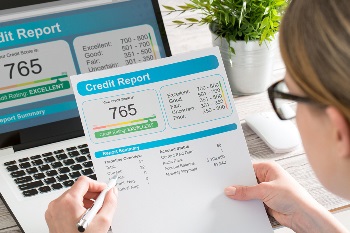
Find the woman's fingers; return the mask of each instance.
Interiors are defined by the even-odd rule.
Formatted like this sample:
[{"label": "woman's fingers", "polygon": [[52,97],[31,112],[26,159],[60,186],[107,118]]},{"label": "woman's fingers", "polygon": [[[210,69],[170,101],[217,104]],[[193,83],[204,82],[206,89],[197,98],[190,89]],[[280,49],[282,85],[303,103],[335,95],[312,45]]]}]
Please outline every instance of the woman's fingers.
[{"label": "woman's fingers", "polygon": [[263,185],[261,184],[253,186],[231,186],[226,188],[225,190],[225,194],[230,198],[236,200],[247,200],[258,199],[263,200],[264,198],[264,194]]},{"label": "woman's fingers", "polygon": [[96,200],[97,198],[100,194],[100,192],[87,192],[84,196],[85,199],[91,199]]},{"label": "woman's fingers", "polygon": [[85,199],[83,200],[84,208],[88,209],[93,205],[94,201],[87,199]]},{"label": "woman's fingers", "polygon": [[115,210],[117,206],[117,200],[118,190],[115,186],[115,188],[111,189],[107,194],[104,201],[103,205],[99,213],[99,215],[110,216],[112,217],[114,214]]},{"label": "woman's fingers", "polygon": [[106,226],[110,226],[117,206],[117,188],[114,188],[108,192],[106,196],[102,207],[94,219],[91,224],[91,232],[96,232],[93,230],[97,229],[101,229],[101,228]]},{"label": "woman's fingers", "polygon": [[83,176],[81,176],[74,184],[71,188],[67,193],[68,193],[78,198],[84,197],[87,192],[100,192],[105,188],[106,184],[100,183],[87,177]]}]

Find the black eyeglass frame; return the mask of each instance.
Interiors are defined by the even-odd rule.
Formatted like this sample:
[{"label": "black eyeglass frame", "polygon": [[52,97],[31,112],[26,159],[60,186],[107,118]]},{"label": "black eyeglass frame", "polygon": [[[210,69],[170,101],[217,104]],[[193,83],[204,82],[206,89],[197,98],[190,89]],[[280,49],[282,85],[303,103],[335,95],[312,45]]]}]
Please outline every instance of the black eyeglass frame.
[{"label": "black eyeglass frame", "polygon": [[294,118],[296,116],[289,118],[285,118],[278,110],[275,103],[275,99],[277,98],[295,101],[295,102],[299,102],[304,103],[316,105],[320,107],[324,107],[327,105],[322,104],[311,99],[307,97],[304,97],[291,94],[282,92],[276,89],[276,86],[285,81],[283,79],[271,85],[268,89],[268,93],[270,101],[278,117],[282,120],[289,120]]}]

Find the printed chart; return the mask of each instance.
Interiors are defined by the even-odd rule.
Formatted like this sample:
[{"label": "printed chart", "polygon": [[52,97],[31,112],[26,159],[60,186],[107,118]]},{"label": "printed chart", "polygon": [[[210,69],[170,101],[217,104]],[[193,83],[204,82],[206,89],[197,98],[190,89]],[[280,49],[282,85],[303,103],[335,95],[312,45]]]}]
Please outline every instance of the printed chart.
[{"label": "printed chart", "polygon": [[176,128],[204,122],[229,116],[231,112],[226,92],[223,88],[223,78],[219,75],[215,75],[213,76],[176,84],[163,87],[161,90],[162,98],[167,111],[166,112],[167,118],[171,127]]},{"label": "printed chart", "polygon": [[111,31],[79,37],[74,40],[74,46],[78,59],[80,68],[82,73],[104,70],[118,67],[128,65],[154,60],[161,57],[160,56],[157,43],[153,28],[147,24],[139,26],[122,29]]},{"label": "printed chart", "polygon": [[112,224],[114,230],[123,233],[141,232],[146,233],[162,232],[175,233],[191,233],[195,232],[208,233],[218,232],[223,233],[238,232],[271,233],[272,231],[262,202],[255,200],[247,202],[234,202],[224,195],[224,188],[231,184],[256,185],[256,179],[235,106],[218,48],[199,51],[118,69],[76,76],[71,78],[83,124],[95,169],[100,180],[107,180],[118,174],[119,203],[118,210]]},{"label": "printed chart", "polygon": [[[118,140],[123,138],[130,137],[157,132],[164,130],[165,127],[156,92],[153,90],[145,90],[139,92],[131,93],[124,95],[116,96],[84,102],[83,106],[84,110],[84,118],[89,126],[89,135],[92,140],[97,143],[113,140]],[[147,99],[147,105],[145,102]]]}]

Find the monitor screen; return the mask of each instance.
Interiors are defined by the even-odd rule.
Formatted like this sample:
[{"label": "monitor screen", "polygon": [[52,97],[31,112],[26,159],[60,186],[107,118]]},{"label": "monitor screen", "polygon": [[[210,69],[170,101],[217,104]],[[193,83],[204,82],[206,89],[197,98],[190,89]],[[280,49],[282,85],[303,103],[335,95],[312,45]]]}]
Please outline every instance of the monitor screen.
[{"label": "monitor screen", "polygon": [[[100,4],[90,4],[94,1],[81,1],[78,7],[71,3],[64,5],[53,5],[51,9],[43,9],[46,14],[40,11],[40,7],[35,11],[11,12],[0,19],[0,80],[0,134],[8,133],[78,117],[78,111],[69,78],[72,75],[109,69],[162,58],[170,55],[169,47],[161,20],[157,14],[158,2],[149,0],[114,1],[96,1]],[[25,16],[24,18],[14,19],[10,15]],[[49,1],[42,1],[49,5]]]}]

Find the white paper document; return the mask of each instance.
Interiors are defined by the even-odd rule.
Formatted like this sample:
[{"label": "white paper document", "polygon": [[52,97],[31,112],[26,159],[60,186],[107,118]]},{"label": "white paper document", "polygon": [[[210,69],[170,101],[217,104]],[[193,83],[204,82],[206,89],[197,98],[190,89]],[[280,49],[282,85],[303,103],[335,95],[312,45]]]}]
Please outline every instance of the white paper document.
[{"label": "white paper document", "polygon": [[117,212],[112,224],[113,233],[268,233],[273,232],[263,205],[260,201],[234,201],[224,196],[224,188],[232,184],[243,185],[256,185],[256,180],[252,165],[220,54],[219,49],[214,48],[120,68],[75,76],[71,78],[81,118],[96,173],[99,181],[106,182],[117,173],[119,177],[118,183],[119,195]]}]

